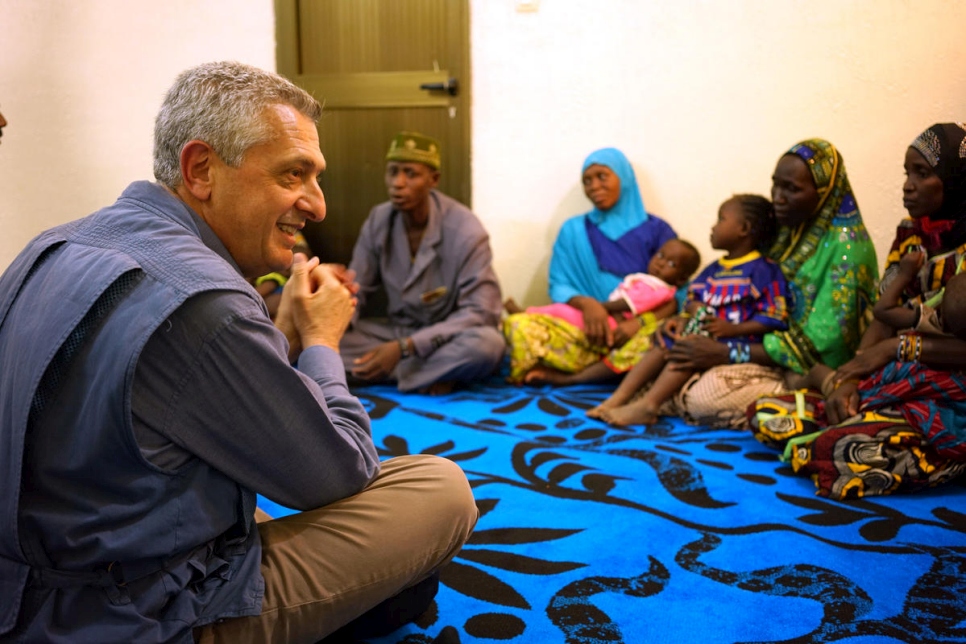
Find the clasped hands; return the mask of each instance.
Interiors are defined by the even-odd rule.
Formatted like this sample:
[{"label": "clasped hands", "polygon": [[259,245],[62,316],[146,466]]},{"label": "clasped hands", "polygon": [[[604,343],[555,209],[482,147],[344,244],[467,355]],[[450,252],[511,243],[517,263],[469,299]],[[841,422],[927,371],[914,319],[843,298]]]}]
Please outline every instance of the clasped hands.
[{"label": "clasped hands", "polygon": [[318,258],[307,259],[304,254],[296,253],[290,277],[283,290],[275,325],[285,334],[290,346],[289,359],[294,362],[303,348],[320,345],[338,351],[339,343],[353,316],[357,303],[355,295],[359,289],[354,272],[339,264],[322,264]]}]

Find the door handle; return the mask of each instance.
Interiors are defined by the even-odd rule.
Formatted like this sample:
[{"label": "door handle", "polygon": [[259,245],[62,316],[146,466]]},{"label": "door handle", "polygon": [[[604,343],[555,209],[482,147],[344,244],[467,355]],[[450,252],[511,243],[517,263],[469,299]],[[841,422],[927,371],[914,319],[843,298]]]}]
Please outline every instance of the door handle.
[{"label": "door handle", "polygon": [[420,89],[432,91],[446,91],[452,96],[457,96],[459,84],[457,78],[448,78],[445,82],[427,83],[420,84]]}]

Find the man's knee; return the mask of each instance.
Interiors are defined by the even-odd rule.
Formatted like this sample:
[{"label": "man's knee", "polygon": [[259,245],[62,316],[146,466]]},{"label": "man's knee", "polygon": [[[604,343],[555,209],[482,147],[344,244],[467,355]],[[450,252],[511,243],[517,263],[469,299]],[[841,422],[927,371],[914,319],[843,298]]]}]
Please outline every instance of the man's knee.
[{"label": "man's knee", "polygon": [[454,462],[444,458],[430,455],[410,455],[391,459],[383,463],[383,470],[399,468],[404,477],[415,486],[424,497],[427,505],[432,507],[434,513],[444,516],[449,516],[452,526],[467,538],[475,525],[479,515],[469,483],[463,470]]},{"label": "man's knee", "polygon": [[491,327],[477,327],[479,330],[479,341],[481,353],[486,356],[487,360],[495,365],[501,361],[504,355],[506,347],[506,342],[504,336],[498,329]]},{"label": "man's knee", "polygon": [[464,355],[470,354],[474,356],[474,362],[483,368],[491,371],[497,367],[505,354],[506,342],[502,333],[494,327],[476,326],[465,330],[458,335],[456,344]]}]

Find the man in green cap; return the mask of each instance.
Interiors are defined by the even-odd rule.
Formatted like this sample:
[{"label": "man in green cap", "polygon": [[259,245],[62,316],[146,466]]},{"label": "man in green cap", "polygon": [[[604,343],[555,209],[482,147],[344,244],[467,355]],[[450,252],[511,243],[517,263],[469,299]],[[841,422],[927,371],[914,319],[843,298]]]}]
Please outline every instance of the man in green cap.
[{"label": "man in green cap", "polygon": [[[392,140],[387,156],[385,179],[390,201],[375,206],[364,223],[354,249],[350,266],[359,284],[357,313],[339,346],[347,372],[363,382],[396,381],[400,390],[439,394],[450,392],[456,384],[487,378],[500,363],[506,346],[498,327],[501,310],[501,293],[493,267],[488,235],[476,216],[465,206],[436,189],[440,175],[440,145],[435,139],[418,133],[402,132]],[[381,288],[386,292],[388,319],[365,317],[366,302]]]}]

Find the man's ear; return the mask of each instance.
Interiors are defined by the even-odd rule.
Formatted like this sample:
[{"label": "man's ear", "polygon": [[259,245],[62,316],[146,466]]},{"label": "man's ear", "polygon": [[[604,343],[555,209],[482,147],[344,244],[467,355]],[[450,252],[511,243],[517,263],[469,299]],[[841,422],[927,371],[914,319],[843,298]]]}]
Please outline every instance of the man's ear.
[{"label": "man's ear", "polygon": [[435,189],[438,185],[441,174],[439,170],[433,170],[432,175],[432,180],[431,187]]},{"label": "man's ear", "polygon": [[200,201],[207,201],[211,194],[211,172],[215,159],[215,153],[209,144],[199,140],[191,140],[183,146],[180,156],[180,164],[183,186],[191,195]]}]

